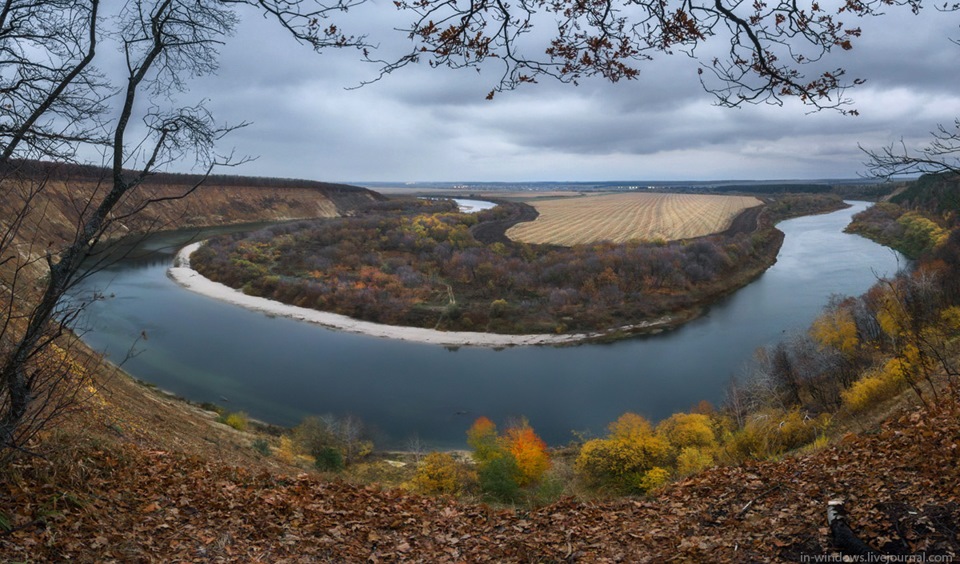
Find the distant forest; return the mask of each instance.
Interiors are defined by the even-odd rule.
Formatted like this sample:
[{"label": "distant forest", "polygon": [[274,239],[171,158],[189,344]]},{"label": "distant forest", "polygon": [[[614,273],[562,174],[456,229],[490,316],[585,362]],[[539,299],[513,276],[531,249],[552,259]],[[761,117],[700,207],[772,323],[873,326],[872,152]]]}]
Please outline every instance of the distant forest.
[{"label": "distant forest", "polygon": [[[778,196],[787,194],[834,195],[846,199],[877,201],[903,187],[904,182],[877,182],[866,179],[850,179],[846,180],[823,180],[804,182],[776,181],[680,182],[636,181],[564,182],[472,182],[456,184],[440,182],[422,182],[404,186],[410,190],[447,191],[467,197],[496,192],[525,192],[534,197],[539,192],[568,191],[582,193],[605,192],[643,192],[648,191],[672,193],[725,194],[737,194],[762,196]],[[375,183],[364,184],[372,189],[396,187],[396,183]]]}]

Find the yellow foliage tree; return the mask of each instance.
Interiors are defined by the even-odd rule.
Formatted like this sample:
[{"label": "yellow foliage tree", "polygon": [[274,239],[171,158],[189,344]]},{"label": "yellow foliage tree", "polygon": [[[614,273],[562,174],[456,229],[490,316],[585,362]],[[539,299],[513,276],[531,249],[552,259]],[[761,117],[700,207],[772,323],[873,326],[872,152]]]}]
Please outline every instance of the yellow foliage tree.
[{"label": "yellow foliage tree", "polygon": [[410,483],[411,488],[420,493],[431,495],[458,495],[462,490],[464,485],[466,472],[450,453],[434,452],[427,455],[419,464],[415,474]]},{"label": "yellow foliage tree", "polygon": [[908,313],[901,302],[898,298],[896,289],[893,285],[883,286],[879,299],[880,306],[877,311],[876,317],[881,329],[889,336],[893,338],[898,338],[909,326],[909,322]]},{"label": "yellow foliage tree", "polygon": [[276,451],[276,457],[283,462],[289,464],[296,464],[300,458],[293,440],[289,436],[284,435],[280,437],[280,444]]},{"label": "yellow foliage tree", "polygon": [[904,229],[901,244],[909,255],[917,256],[946,242],[949,236],[949,231],[941,227],[933,221],[914,211],[910,211],[902,215],[897,221]]},{"label": "yellow foliage tree", "polygon": [[667,469],[660,467],[654,467],[643,474],[638,484],[638,489],[642,491],[647,492],[654,490],[664,485],[670,479],[670,473]]},{"label": "yellow foliage tree", "polygon": [[610,424],[608,428],[610,436],[620,438],[627,439],[633,437],[640,437],[652,434],[653,428],[649,421],[640,415],[628,412],[622,415],[614,422]]},{"label": "yellow foliage tree", "polygon": [[953,306],[943,310],[941,313],[941,321],[946,331],[953,333],[960,331],[960,306]]},{"label": "yellow foliage tree", "polygon": [[683,475],[694,474],[714,465],[714,459],[709,451],[693,446],[682,447],[676,461],[676,470],[678,474]]},{"label": "yellow foliage tree", "polygon": [[578,475],[586,484],[622,490],[643,492],[648,491],[655,480],[643,478],[653,469],[665,463],[669,459],[670,445],[666,440],[655,434],[649,421],[638,415],[631,413],[626,413],[609,426],[610,433],[607,438],[591,440],[584,444],[576,460],[575,468]]},{"label": "yellow foliage tree", "polygon": [[472,456],[477,463],[484,463],[502,456],[502,452],[498,440],[498,435],[496,426],[491,420],[486,417],[479,417],[467,432],[467,444],[473,448]]},{"label": "yellow foliage tree", "polygon": [[831,347],[847,354],[854,352],[859,344],[856,324],[852,314],[846,307],[834,307],[820,315],[813,323],[810,329],[810,333],[814,340],[823,347]]},{"label": "yellow foliage tree", "polygon": [[712,448],[716,446],[716,436],[709,416],[697,413],[677,413],[660,423],[656,428],[657,434],[663,437],[675,448],[679,450],[685,447]]}]

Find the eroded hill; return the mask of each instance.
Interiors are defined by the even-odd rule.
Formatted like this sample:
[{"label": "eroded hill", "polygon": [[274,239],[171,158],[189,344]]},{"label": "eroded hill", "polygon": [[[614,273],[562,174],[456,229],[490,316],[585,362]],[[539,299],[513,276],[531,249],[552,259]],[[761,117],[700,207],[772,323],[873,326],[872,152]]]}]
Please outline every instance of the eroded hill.
[{"label": "eroded hill", "polygon": [[[380,194],[363,188],[348,185],[299,180],[232,176],[209,176],[170,174],[159,174],[150,177],[119,204],[112,217],[116,220],[116,227],[109,235],[116,236],[138,232],[261,221],[346,216],[363,204],[384,199]],[[74,237],[80,215],[89,212],[87,207],[92,196],[103,196],[108,186],[108,171],[97,167],[53,165],[32,162],[19,164],[15,171],[5,171],[0,192],[0,213],[9,220],[25,207],[29,209],[19,245],[24,253],[41,253],[49,245],[57,247]]]}]

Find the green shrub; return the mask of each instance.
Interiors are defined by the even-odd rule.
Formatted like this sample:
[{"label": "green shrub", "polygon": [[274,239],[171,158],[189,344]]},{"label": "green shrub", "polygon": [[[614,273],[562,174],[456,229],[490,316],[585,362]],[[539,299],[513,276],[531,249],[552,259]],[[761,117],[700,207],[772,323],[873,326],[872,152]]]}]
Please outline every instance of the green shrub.
[{"label": "green shrub", "polygon": [[264,438],[259,438],[254,440],[251,446],[256,452],[263,456],[269,456],[271,453],[271,449],[269,443]]},{"label": "green shrub", "polygon": [[307,454],[314,456],[323,449],[334,445],[338,442],[334,432],[326,422],[315,416],[311,416],[303,419],[300,424],[295,427],[291,435],[291,439],[296,449],[303,454]]},{"label": "green shrub", "polygon": [[478,473],[478,479],[482,491],[493,500],[505,503],[515,503],[521,500],[522,490],[518,484],[522,474],[513,456],[505,455],[488,461],[480,466]]},{"label": "green shrub", "polygon": [[532,503],[537,506],[543,506],[551,504],[559,500],[565,490],[565,484],[563,479],[556,475],[552,475],[548,473],[539,483],[534,493]]},{"label": "green shrub", "polygon": [[323,417],[307,417],[292,431],[291,440],[296,453],[312,456],[316,459],[331,455],[322,453],[328,449],[333,449],[340,453],[344,465],[353,463],[369,455],[373,450],[373,442],[363,439],[363,424],[358,420],[350,416],[340,418],[328,415]]},{"label": "green shrub", "polygon": [[338,472],[342,470],[345,466],[344,458],[342,454],[338,449],[331,447],[325,447],[320,449],[314,454],[315,460],[314,464],[315,468],[321,471]]}]

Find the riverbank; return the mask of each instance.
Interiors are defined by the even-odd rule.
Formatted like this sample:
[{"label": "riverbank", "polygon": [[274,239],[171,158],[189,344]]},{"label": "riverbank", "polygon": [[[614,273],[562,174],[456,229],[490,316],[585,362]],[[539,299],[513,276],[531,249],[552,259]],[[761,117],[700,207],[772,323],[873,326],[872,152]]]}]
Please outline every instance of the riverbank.
[{"label": "riverbank", "polygon": [[690,316],[667,315],[653,320],[600,332],[561,334],[534,334],[516,335],[458,331],[441,331],[423,328],[387,325],[354,319],[343,315],[290,305],[257,296],[251,296],[205,277],[190,267],[190,255],[201,246],[201,241],[182,248],[176,256],[173,266],[168,269],[168,276],[182,287],[206,296],[265,314],[286,317],[319,325],[331,329],[376,337],[447,346],[472,346],[493,348],[519,346],[544,345],[568,345],[609,339],[616,335],[631,335],[656,332],[672,328],[690,318]]}]

